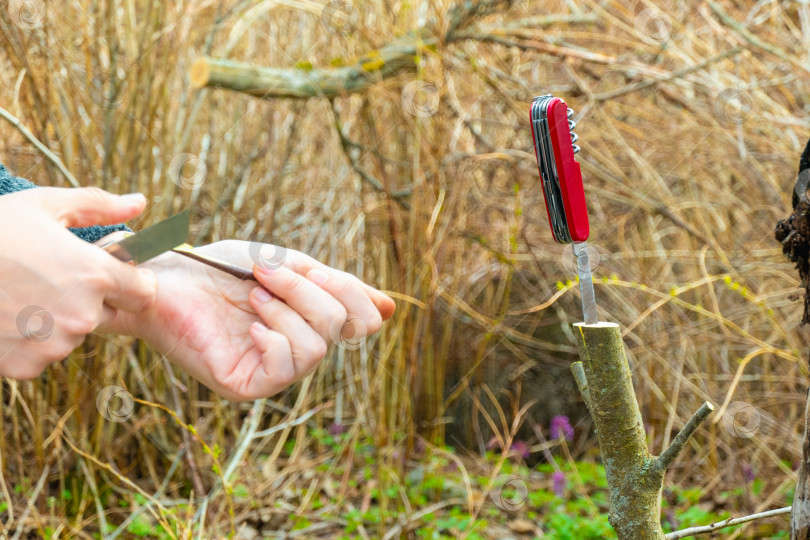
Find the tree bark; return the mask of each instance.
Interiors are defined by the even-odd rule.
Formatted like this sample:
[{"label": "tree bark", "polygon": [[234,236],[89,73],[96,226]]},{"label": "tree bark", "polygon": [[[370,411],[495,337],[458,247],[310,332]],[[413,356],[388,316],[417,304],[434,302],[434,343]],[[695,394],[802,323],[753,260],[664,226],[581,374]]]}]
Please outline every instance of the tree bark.
[{"label": "tree bark", "polygon": [[578,323],[573,326],[580,332],[579,351],[588,385],[589,403],[596,428],[610,492],[611,506],[609,520],[620,540],[664,540],[664,534],[660,524],[660,510],[658,494],[662,486],[663,474],[654,467],[655,458],[648,451],[642,419],[636,398],[619,326],[615,323],[601,322],[594,325]]},{"label": "tree bark", "polygon": [[799,471],[797,483],[794,494],[791,516],[791,540],[810,540],[810,483],[808,480],[808,472],[810,472],[810,433],[808,433],[808,426],[810,426],[810,400],[807,400],[805,414],[805,430],[802,453],[802,460]]},{"label": "tree bark", "polygon": [[441,20],[434,20],[377,50],[373,51],[345,66],[334,68],[283,68],[263,67],[208,57],[200,57],[191,65],[190,76],[194,88],[213,87],[229,89],[265,99],[331,97],[362,91],[373,84],[404,72],[416,70],[421,51],[425,48],[434,48],[440,43],[446,44],[465,38],[460,34],[462,30],[480,18],[510,8],[514,0],[464,0],[456,3],[446,12]]},{"label": "tree bark", "polygon": [[240,63],[225,59],[202,57],[195,60],[190,69],[190,79],[194,87],[217,87],[244,93],[264,99],[332,97],[363,91],[373,84],[406,71],[416,70],[420,49],[435,45],[435,40],[423,40],[417,35],[390,44],[359,59],[350,65],[336,68],[285,68],[263,67]]},{"label": "tree bark", "polygon": [[[775,228],[775,239],[781,243],[783,252],[791,262],[795,263],[805,293],[804,297],[802,325],[810,323],[810,197],[810,142],[809,140],[799,160],[799,174],[793,189],[792,200],[793,213],[787,218],[779,220]],[[808,478],[810,471],[810,403],[807,402],[805,414],[805,430],[803,444],[802,462],[799,470],[797,484],[794,494],[791,517],[791,540],[810,540],[810,482]]]}]

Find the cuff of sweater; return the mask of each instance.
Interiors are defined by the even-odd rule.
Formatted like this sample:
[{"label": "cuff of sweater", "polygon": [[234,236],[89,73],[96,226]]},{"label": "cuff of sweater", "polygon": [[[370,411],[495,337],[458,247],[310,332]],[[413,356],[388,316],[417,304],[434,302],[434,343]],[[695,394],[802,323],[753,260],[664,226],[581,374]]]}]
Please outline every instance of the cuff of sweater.
[{"label": "cuff of sweater", "polygon": [[[107,226],[101,226],[95,225],[90,227],[80,228],[68,228],[71,232],[80,238],[88,242],[92,243],[113,232],[122,230],[127,231],[132,231],[126,225],[122,224]],[[36,185],[24,179],[11,175],[7,169],[0,163],[0,195],[37,187]]]},{"label": "cuff of sweater", "polygon": [[88,242],[93,243],[113,232],[120,231],[130,231],[132,230],[123,224],[116,224],[118,225],[104,226],[95,225],[90,227],[78,228],[68,228],[71,232],[80,238]]}]

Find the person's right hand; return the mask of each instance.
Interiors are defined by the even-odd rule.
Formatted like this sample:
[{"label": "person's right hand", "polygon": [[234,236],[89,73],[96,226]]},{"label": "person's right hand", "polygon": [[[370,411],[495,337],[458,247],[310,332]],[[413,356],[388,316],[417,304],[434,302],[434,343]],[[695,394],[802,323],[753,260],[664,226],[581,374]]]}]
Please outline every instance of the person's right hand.
[{"label": "person's right hand", "polygon": [[148,309],[154,300],[157,284],[154,273],[122,262],[97,247],[77,237],[65,228],[121,223],[143,212],[146,200],[139,194],[119,196],[94,188],[53,188],[41,187],[0,196],[0,375],[18,379],[28,379],[38,376],[47,365],[65,358],[88,334],[112,321],[118,310],[135,313]]}]

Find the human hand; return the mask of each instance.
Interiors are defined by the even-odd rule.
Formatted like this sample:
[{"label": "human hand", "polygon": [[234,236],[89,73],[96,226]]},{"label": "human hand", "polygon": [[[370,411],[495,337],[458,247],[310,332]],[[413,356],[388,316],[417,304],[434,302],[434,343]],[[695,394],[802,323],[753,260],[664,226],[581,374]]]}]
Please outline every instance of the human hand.
[{"label": "human hand", "polygon": [[[346,340],[355,345],[365,336],[377,332],[383,321],[393,314],[395,305],[392,299],[349,274],[328,267],[300,252],[286,249],[284,260],[277,265],[253,265],[257,254],[251,254],[251,247],[263,245],[244,241],[226,240],[196,249],[218,258],[253,270],[259,282],[241,281],[228,274],[174,253],[166,253],[141,265],[154,270],[159,282],[157,299],[148,311],[138,316],[121,313],[113,326],[119,332],[141,337],[195,378],[226,399],[245,400],[271,396],[310,373],[325,355],[330,342]],[[260,267],[279,266],[275,270],[265,271]]]},{"label": "human hand", "polygon": [[42,187],[0,196],[0,279],[0,375],[20,379],[36,378],[48,364],[64,359],[88,334],[114,320],[118,310],[137,313],[146,309],[154,300],[157,282],[151,271],[128,265],[75,236],[65,228],[120,223],[140,214],[146,203],[141,194],[119,196],[94,188],[67,189]]}]

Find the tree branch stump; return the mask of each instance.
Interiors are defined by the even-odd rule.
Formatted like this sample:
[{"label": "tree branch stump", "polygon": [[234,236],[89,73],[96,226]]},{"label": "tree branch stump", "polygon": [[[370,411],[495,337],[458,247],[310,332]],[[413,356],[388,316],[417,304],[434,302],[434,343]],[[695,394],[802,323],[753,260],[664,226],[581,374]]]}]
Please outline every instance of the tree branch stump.
[{"label": "tree branch stump", "polygon": [[660,511],[658,495],[662,487],[663,473],[656,470],[654,457],[648,451],[642,419],[636,398],[619,326],[615,323],[602,322],[592,325],[578,323],[573,326],[582,338],[577,342],[587,382],[591,414],[596,428],[610,492],[611,506],[609,520],[620,540],[664,540],[664,534],[660,524]]}]

